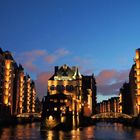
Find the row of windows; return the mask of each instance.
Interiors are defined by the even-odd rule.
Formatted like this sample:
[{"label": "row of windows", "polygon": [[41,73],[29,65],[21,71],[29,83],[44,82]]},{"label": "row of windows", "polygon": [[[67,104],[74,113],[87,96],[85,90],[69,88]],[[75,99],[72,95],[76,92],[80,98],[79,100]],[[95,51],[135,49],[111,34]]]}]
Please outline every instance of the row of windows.
[{"label": "row of windows", "polygon": [[57,85],[56,88],[53,84],[50,88],[50,90],[64,91],[65,90],[69,91],[73,91],[74,89],[73,85],[67,85],[66,87],[63,85]]},{"label": "row of windows", "polygon": [[63,100],[61,99],[60,101],[56,99],[50,99],[50,101],[55,102],[65,103],[64,102],[66,103],[67,101],[67,99]]}]

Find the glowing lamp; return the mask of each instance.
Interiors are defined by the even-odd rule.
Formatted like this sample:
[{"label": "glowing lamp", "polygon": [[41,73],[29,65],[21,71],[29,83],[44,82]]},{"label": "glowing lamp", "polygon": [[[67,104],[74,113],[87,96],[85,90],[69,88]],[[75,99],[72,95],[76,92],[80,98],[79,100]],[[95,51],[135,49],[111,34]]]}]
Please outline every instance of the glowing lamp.
[{"label": "glowing lamp", "polygon": [[51,121],[53,120],[53,116],[50,115],[49,118],[50,122]]}]

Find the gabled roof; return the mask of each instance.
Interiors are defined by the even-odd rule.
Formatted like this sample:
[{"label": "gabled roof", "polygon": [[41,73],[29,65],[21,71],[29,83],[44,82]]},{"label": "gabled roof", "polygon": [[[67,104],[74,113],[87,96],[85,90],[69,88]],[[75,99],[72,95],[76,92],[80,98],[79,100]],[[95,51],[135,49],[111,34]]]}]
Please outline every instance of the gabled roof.
[{"label": "gabled roof", "polygon": [[11,52],[7,51],[5,51],[4,54],[5,59],[7,59],[14,60],[12,55]]},{"label": "gabled roof", "polygon": [[74,67],[70,67],[65,64],[63,66],[59,67],[58,66],[57,72],[56,70],[54,74],[49,80],[59,79],[58,80],[60,79],[60,81],[62,77],[64,77],[68,79],[72,79],[70,80],[74,79],[81,78],[81,75],[78,69],[78,67],[72,66]]}]

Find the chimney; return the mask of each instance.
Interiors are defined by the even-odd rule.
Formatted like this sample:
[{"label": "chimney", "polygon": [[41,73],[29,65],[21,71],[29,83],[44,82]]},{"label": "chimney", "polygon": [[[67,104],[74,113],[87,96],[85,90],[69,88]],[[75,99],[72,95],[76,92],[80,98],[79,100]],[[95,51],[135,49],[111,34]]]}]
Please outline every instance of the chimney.
[{"label": "chimney", "polygon": [[55,66],[55,75],[57,72],[59,67],[57,66]]}]

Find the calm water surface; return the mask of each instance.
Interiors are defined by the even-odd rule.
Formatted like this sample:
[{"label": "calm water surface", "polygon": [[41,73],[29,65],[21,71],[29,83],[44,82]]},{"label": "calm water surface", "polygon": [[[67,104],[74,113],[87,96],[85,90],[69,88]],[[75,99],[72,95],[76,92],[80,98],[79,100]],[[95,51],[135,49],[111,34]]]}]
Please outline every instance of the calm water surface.
[{"label": "calm water surface", "polygon": [[23,125],[18,125],[14,127],[0,128],[0,140],[45,140],[43,139],[50,140],[140,140],[140,129],[137,129],[130,127],[123,126],[122,124],[114,123],[105,123],[101,122],[103,123],[99,123],[94,126],[87,127],[85,128],[81,128],[79,129],[66,132],[60,131],[40,131],[40,125],[39,123],[35,123]]}]

